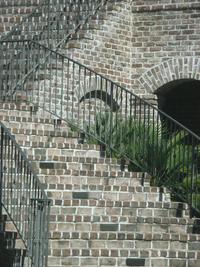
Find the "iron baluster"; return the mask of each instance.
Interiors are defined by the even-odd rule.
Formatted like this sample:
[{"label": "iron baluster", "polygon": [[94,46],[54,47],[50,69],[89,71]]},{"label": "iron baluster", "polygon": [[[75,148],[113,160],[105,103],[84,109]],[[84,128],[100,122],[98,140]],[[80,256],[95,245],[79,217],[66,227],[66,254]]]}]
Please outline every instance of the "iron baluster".
[{"label": "iron baluster", "polygon": [[[0,217],[2,214],[2,207],[6,211],[14,224],[27,250],[27,253],[29,257],[28,264],[35,267],[44,267],[47,262],[48,251],[47,247],[48,241],[48,226],[50,201],[48,199],[36,175],[32,172],[30,164],[24,153],[16,142],[14,138],[6,127],[0,122],[0,130],[1,134],[0,145]],[[40,230],[43,233],[39,235],[38,244],[34,244],[34,232],[32,231],[32,227],[36,218],[30,214],[36,213],[37,208],[31,207],[31,200],[33,197],[40,200],[40,202],[44,203],[44,209],[41,209]],[[40,261],[42,265],[33,265],[34,261],[36,264],[36,258],[37,254],[36,251],[40,251]],[[45,226],[45,233],[44,230],[44,224]],[[32,213],[29,211],[32,210]]]},{"label": "iron baluster", "polygon": [[0,227],[1,225],[0,231],[4,230],[1,228],[3,227],[2,224],[2,218],[3,212],[2,214],[3,208],[3,180],[3,162],[4,148],[3,150],[4,142],[4,133],[3,128],[1,128],[1,132],[0,149],[1,152],[0,157]]}]

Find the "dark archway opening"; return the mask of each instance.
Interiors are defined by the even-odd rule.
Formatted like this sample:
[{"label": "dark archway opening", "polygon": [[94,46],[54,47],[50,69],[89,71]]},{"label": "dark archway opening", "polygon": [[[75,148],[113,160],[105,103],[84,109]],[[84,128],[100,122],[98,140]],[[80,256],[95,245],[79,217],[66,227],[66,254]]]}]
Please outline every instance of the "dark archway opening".
[{"label": "dark archway opening", "polygon": [[107,105],[108,105],[113,112],[116,112],[119,108],[119,106],[117,102],[113,97],[114,96],[110,94],[105,91],[99,90],[94,90],[89,92],[88,92],[80,99],[79,103],[80,103],[87,99],[95,99],[97,98],[102,101]]},{"label": "dark archway opening", "polygon": [[191,79],[180,79],[182,80],[177,80],[166,84],[158,89],[155,93],[158,97],[158,107],[163,111],[188,128],[200,136],[200,81],[195,80]]}]

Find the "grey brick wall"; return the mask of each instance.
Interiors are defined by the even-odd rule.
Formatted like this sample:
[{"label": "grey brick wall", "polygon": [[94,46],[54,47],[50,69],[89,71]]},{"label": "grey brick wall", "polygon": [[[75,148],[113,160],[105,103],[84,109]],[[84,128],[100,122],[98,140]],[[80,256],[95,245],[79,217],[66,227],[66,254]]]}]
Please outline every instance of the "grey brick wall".
[{"label": "grey brick wall", "polygon": [[155,90],[166,83],[177,79],[190,78],[199,79],[199,69],[200,31],[199,27],[200,23],[200,5],[199,1],[185,1],[181,0],[177,1],[167,0],[159,1],[155,0],[137,1],[125,0],[117,2],[112,10],[102,11],[104,15],[104,19],[100,20],[93,20],[93,26],[96,25],[96,29],[86,31],[88,38],[76,40],[77,48],[68,49],[65,53],[87,65],[106,76],[132,90],[136,93],[147,98],[157,98],[154,94]]},{"label": "grey brick wall", "polygon": [[0,37],[11,30],[13,26],[19,24],[22,20],[23,17],[29,15],[38,5],[40,3],[45,2],[42,0],[1,0],[0,3]]},{"label": "grey brick wall", "polygon": [[141,86],[147,94],[152,93],[161,86],[168,82],[178,79],[189,78],[199,79],[199,63],[200,33],[199,29],[200,23],[200,3],[193,1],[174,1],[165,0],[163,1],[134,1],[133,8],[133,40],[132,38],[133,50],[132,56],[133,62],[133,72],[132,79],[134,88],[134,79],[139,79]]},{"label": "grey brick wall", "polygon": [[[156,97],[153,93],[161,86],[173,80],[185,78],[193,78],[199,80],[199,65],[200,31],[199,27],[200,23],[200,5],[199,1],[191,0],[179,0],[175,1],[171,0],[148,0],[144,1],[140,0],[123,0],[121,1],[113,1],[87,24],[71,42],[63,52],[67,55],[79,61],[100,73],[130,89],[142,96],[155,99]],[[23,0],[15,1],[2,1],[0,4],[0,32],[8,31],[13,24],[20,22],[22,16],[29,13],[42,0]]]}]

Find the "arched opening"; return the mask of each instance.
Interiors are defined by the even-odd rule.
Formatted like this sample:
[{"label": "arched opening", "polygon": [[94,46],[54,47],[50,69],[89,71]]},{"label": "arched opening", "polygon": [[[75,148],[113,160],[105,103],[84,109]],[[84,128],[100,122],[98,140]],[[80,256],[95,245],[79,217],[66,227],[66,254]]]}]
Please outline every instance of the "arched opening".
[{"label": "arched opening", "polygon": [[100,90],[94,90],[89,92],[88,92],[80,99],[79,103],[83,102],[85,100],[89,99],[89,100],[93,99],[97,99],[97,98],[102,101],[107,105],[108,105],[113,112],[116,112],[119,108],[119,106],[117,102],[113,97],[114,96],[104,91]]},{"label": "arched opening", "polygon": [[175,119],[194,132],[200,136],[200,81],[192,79],[182,79],[180,80],[172,81],[159,88],[155,93],[158,97],[158,107],[163,111]]}]

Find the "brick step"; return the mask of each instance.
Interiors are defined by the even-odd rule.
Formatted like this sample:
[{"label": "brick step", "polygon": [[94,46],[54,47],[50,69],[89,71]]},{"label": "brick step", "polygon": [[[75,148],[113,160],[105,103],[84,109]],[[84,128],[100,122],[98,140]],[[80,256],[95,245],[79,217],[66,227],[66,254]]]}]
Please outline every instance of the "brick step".
[{"label": "brick step", "polygon": [[[51,222],[55,222],[60,221],[58,222],[81,223],[98,223],[104,225],[105,225],[104,231],[112,231],[116,231],[120,228],[115,224],[121,224],[119,223],[126,224],[124,223],[131,224],[140,224],[144,226],[147,224],[155,225],[154,226],[155,231],[150,231],[148,232],[153,232],[159,234],[159,230],[156,230],[156,225],[161,225],[164,227],[171,225],[179,227],[183,227],[183,226],[187,227],[188,233],[187,231],[182,234],[200,234],[200,226],[199,219],[197,219],[174,217],[166,218],[168,217],[152,217],[136,216],[138,217],[133,216],[119,215],[121,216],[115,215],[95,215],[97,216],[89,215],[85,215],[77,214],[73,215],[69,214],[65,215],[63,214],[61,215],[52,215],[51,218]],[[56,231],[52,230],[52,233],[57,233]],[[100,230],[103,231],[103,229]],[[164,232],[161,233],[164,234]],[[177,234],[177,232],[174,233]],[[112,227],[113,224],[113,229]],[[148,230],[148,225],[147,228]]]},{"label": "brick step", "polygon": [[154,234],[181,234],[183,235],[187,233],[188,234],[195,234],[191,231],[191,227],[190,227],[186,225],[174,224],[170,225],[166,224],[153,224],[133,223],[119,222],[121,223],[91,222],[68,222],[64,221],[64,217],[61,216],[57,219],[61,221],[51,221],[50,219],[50,231],[52,236],[55,232],[80,232],[80,233],[88,231],[89,232],[94,232],[92,231],[100,232],[98,231],[105,232],[112,231],[112,232],[120,234],[120,233],[133,232],[143,233],[150,232]]},{"label": "brick step", "polygon": [[[160,239],[156,240],[141,240],[138,235],[138,239],[134,240],[94,240],[96,239],[88,240],[63,240],[63,250],[67,247],[68,255],[73,257],[74,259],[80,256],[87,258],[94,255],[93,259],[97,260],[99,255],[103,257],[99,258],[107,257],[107,259],[111,259],[113,256],[117,261],[117,258],[121,258],[123,254],[123,256],[130,257],[130,256],[135,257],[143,256],[142,257],[151,259],[157,257],[161,257],[178,259],[183,259],[188,260],[188,258],[193,259],[198,259],[200,263],[199,254],[199,242],[190,241],[186,242],[181,241],[165,240]],[[58,248],[57,240],[51,240],[49,245],[52,252]],[[96,250],[96,255],[92,253]],[[59,247],[60,252],[62,251],[61,247]],[[117,265],[109,264],[112,266],[116,266]]]},{"label": "brick step", "polygon": [[[66,184],[73,183],[81,185],[95,185],[116,186],[139,186],[143,185],[146,186],[150,186],[150,180],[151,179],[138,176],[132,177],[107,177],[102,174],[101,178],[97,176],[92,176],[84,175],[86,176],[76,175],[78,176],[70,175],[43,175],[39,174],[38,176],[44,188],[49,189],[53,189],[57,188],[61,189]],[[4,175],[4,186],[7,186],[8,189],[12,189],[14,187],[20,189],[23,188],[27,188],[26,182],[27,183],[26,179],[21,173],[17,174],[15,174],[15,183],[13,187],[13,185],[10,180],[9,175],[10,174],[6,173]],[[8,181],[7,183],[5,182]]]},{"label": "brick step", "polygon": [[[85,232],[89,233],[94,232],[99,236],[103,233],[109,234],[109,232],[117,235],[131,233],[146,233],[148,232],[155,235],[163,235],[167,234],[176,236],[177,241],[180,235],[182,236],[182,240],[178,240],[187,242],[189,240],[196,241],[200,241],[199,233],[200,227],[198,227],[198,231],[193,229],[194,225],[181,224],[177,224],[147,223],[149,224],[134,222],[136,223],[121,221],[124,219],[131,221],[134,217],[119,216],[120,222],[108,222],[105,220],[113,219],[114,216],[104,216],[104,220],[100,218],[96,215],[92,217],[88,215],[82,216],[77,216],[75,217],[72,215],[56,215],[58,216],[52,214],[50,220],[49,224],[51,237],[64,235],[66,233],[70,233],[77,232],[81,235]],[[13,247],[18,248],[24,248],[24,244],[21,239],[16,239],[7,238],[4,242],[5,246],[9,248]],[[80,221],[80,217],[82,217],[85,221],[84,222]],[[94,218],[94,221],[89,221],[90,217]],[[11,228],[8,221],[7,228]],[[190,237],[183,239],[183,235],[185,237],[191,235]],[[77,221],[72,221],[73,217]],[[162,219],[162,216],[157,219]],[[62,211],[67,210],[63,208]]]},{"label": "brick step", "polygon": [[90,171],[94,172],[95,177],[97,172],[102,172],[109,172],[108,173],[121,171],[121,166],[115,163],[103,163],[99,162],[95,163],[95,161],[91,163],[71,162],[67,162],[49,161],[51,162],[43,161],[32,161],[32,166],[35,170],[37,173],[44,174],[52,174],[52,172],[56,174],[58,173],[62,174],[66,174],[69,172],[77,171],[81,172],[82,171],[86,173],[86,175],[90,175]]},{"label": "brick step", "polygon": [[28,117],[35,116],[47,119],[51,119],[52,117],[53,116],[49,113],[40,108],[36,105],[31,104],[27,104],[24,102],[18,102],[20,103],[12,102],[0,102],[0,107],[1,115],[11,116],[18,117]]},{"label": "brick step", "polygon": [[23,149],[26,153],[29,159],[29,160],[36,161],[60,162],[77,163],[82,163],[113,164],[119,164],[120,162],[119,160],[110,158],[104,158],[102,157],[103,153],[98,150],[72,150],[68,149],[46,148],[23,148],[22,146]]},{"label": "brick step", "polygon": [[24,141],[22,140],[18,142],[19,144],[24,150],[33,148],[38,149],[38,154],[40,149],[41,150],[41,154],[43,150],[43,152],[51,148],[54,149],[65,150],[65,149],[68,150],[69,156],[70,157],[74,157],[81,156],[83,151],[84,155],[86,150],[86,154],[90,152],[87,152],[89,149],[91,152],[92,153],[98,151],[100,152],[100,145],[90,144],[85,143],[83,144],[78,143],[62,142],[58,140],[55,140],[58,142],[54,142],[48,141],[49,142],[29,141]]},{"label": "brick step", "polygon": [[75,171],[68,175],[43,175],[39,174],[38,176],[41,182],[46,184],[47,189],[48,188],[57,188],[57,186],[62,186],[69,183],[74,184],[72,183],[83,185],[106,185],[127,186],[137,186],[144,185],[149,186],[150,182],[149,178],[144,178],[141,176],[135,176],[134,178],[122,177],[111,177],[105,176],[103,175],[99,177],[97,176],[89,176],[85,175],[85,176],[80,175],[80,173]]},{"label": "brick step", "polygon": [[[188,245],[188,251],[196,251],[200,250],[200,235],[191,234],[159,233],[154,233],[146,231],[145,233],[137,232],[123,232],[125,233],[117,232],[107,232],[109,231],[103,232],[104,231],[98,232],[90,232],[84,231],[86,232],[66,232],[61,235],[59,232],[55,232],[52,236],[52,243],[56,243],[58,236],[61,236],[63,241],[69,241],[69,246],[67,247],[74,248],[79,248],[74,244],[79,242],[82,243],[81,249],[82,247],[88,248],[94,249],[96,243],[98,248],[108,248],[113,249],[118,248],[122,248],[129,249],[127,248],[136,249],[141,248],[139,244],[137,246],[137,242],[133,241],[139,241],[138,243],[144,243],[144,248],[155,249],[161,249],[176,250],[175,246],[177,245],[177,250],[183,250],[187,249],[187,243]],[[147,245],[152,242],[151,246]],[[117,242],[121,243],[117,245]],[[131,246],[127,246],[127,242],[129,245]],[[160,241],[160,246],[158,245]],[[115,248],[114,244],[116,244]]]},{"label": "brick step", "polygon": [[96,190],[90,191],[86,191],[80,190],[82,191],[73,190],[73,193],[70,189],[70,191],[64,190],[59,190],[51,189],[53,190],[48,190],[48,197],[54,200],[59,199],[65,200],[72,199],[93,199],[98,200],[98,199],[102,200],[121,201],[160,201],[169,202],[170,200],[170,194],[157,192],[159,193],[145,192],[136,192],[138,191],[132,192],[125,192],[119,191],[121,192],[107,191],[94,191]]},{"label": "brick step", "polygon": [[[36,142],[44,143],[48,143],[48,141],[50,146],[51,144],[52,143],[64,143],[77,145],[79,142],[78,134],[73,132],[69,133],[65,132],[65,134],[62,134],[67,136],[65,137],[58,136],[61,134],[57,134],[57,136],[56,137],[56,133],[52,132],[52,136],[50,135],[43,135],[39,136],[36,132],[36,135],[32,135],[18,134],[15,135],[15,140],[16,138],[17,143],[21,144],[22,142],[31,143],[38,143]],[[71,134],[71,138],[70,136]]]},{"label": "brick step", "polygon": [[[50,234],[53,239],[59,236],[59,238],[66,239],[67,234],[71,236],[67,238],[84,239],[83,237],[85,232],[91,235],[93,233],[96,235],[96,239],[101,239],[101,234],[105,239],[105,236],[113,235],[115,240],[117,236],[124,236],[129,234],[140,233],[145,234],[148,232],[155,236],[169,236],[173,236],[174,240],[185,241],[189,240],[194,241],[200,241],[200,225],[196,223],[195,219],[171,217],[172,218],[160,217],[147,217],[149,218],[121,215],[78,215],[66,214],[56,215],[52,214],[50,218]],[[6,229],[9,229],[9,231],[16,231],[11,221],[6,222]],[[15,232],[17,240],[18,248],[24,246],[21,240],[19,240],[19,236]],[[62,211],[66,211],[66,208],[62,208]],[[163,240],[168,240],[167,237],[163,238]],[[8,241],[11,238],[7,237]],[[112,238],[108,238],[109,240]],[[147,240],[151,240],[150,238]]]},{"label": "brick step", "polygon": [[[65,123],[57,119],[49,118],[44,117],[44,115],[39,117],[34,114],[31,113],[31,111],[27,112],[21,112],[21,114],[20,116],[16,116],[14,110],[13,112],[4,110],[0,110],[1,113],[0,118],[1,121],[4,121],[4,124],[8,122],[12,127],[24,128],[24,126],[28,128],[28,125],[34,127],[41,127],[44,125],[49,125],[50,127],[59,128],[67,127],[67,123]],[[9,115],[5,114],[8,113],[9,113]],[[4,113],[5,115],[2,114]]]},{"label": "brick step", "polygon": [[[6,222],[5,228],[5,232],[7,235],[7,232],[10,238],[7,238],[7,242],[6,243],[9,249],[14,248],[20,250],[26,250],[25,244],[24,243],[20,237],[17,231],[15,226],[12,221],[8,220]],[[16,218],[15,221],[17,223],[19,218]],[[13,241],[11,238],[11,236],[15,237]]]},{"label": "brick step", "polygon": [[53,123],[39,122],[30,122],[31,118],[30,117],[29,122],[18,122],[2,120],[0,121],[4,121],[4,124],[11,129],[12,132],[19,133],[29,132],[30,134],[34,134],[35,135],[34,131],[39,131],[44,132],[46,131],[52,135],[52,132],[60,133],[64,132],[69,132],[74,133],[66,123],[61,123],[60,121],[56,120],[51,122]]},{"label": "brick step", "polygon": [[106,200],[108,201],[102,200],[89,200],[85,199],[65,200],[60,199],[58,200],[53,200],[52,215],[65,214],[70,215],[68,214],[74,215],[78,214],[84,216],[84,215],[93,216],[105,216],[109,215],[122,216],[128,216],[151,217],[170,217],[189,218],[190,212],[188,205],[183,203],[175,202],[153,202],[131,201],[114,201]]},{"label": "brick step", "polygon": [[[107,171],[101,170],[86,170],[83,166],[83,170],[76,169],[76,166],[70,166],[75,169],[71,169],[59,168],[55,169],[54,167],[54,163],[49,166],[46,165],[46,163],[43,164],[45,164],[44,166],[38,170],[40,175],[58,175],[65,176],[66,178],[70,176],[71,177],[76,176],[85,177],[95,177],[100,178],[102,177],[107,178],[105,177],[112,178],[135,178],[135,173],[133,172],[119,171],[121,170],[115,171],[111,171],[105,170]],[[58,163],[61,164],[62,166],[62,163]],[[59,167],[59,166],[60,165],[56,166]]]},{"label": "brick step", "polygon": [[92,149],[91,150],[83,149],[73,149],[59,148],[61,149],[55,148],[23,148],[26,152],[27,155],[29,159],[33,161],[50,162],[56,163],[57,162],[64,163],[68,162],[70,164],[100,164],[115,165],[113,164],[119,165],[124,169],[126,165],[122,164],[121,165],[121,160],[114,158],[108,158],[104,157],[105,155],[105,151],[96,150]]},{"label": "brick step", "polygon": [[24,129],[10,128],[9,126],[9,131],[10,129],[11,133],[17,135],[18,138],[22,137],[23,135],[25,136],[29,136],[31,140],[32,135],[33,136],[41,137],[47,137],[54,138],[52,137],[73,138],[78,138],[79,136],[80,135],[76,132],[70,131],[72,130],[67,131],[67,128],[65,131],[59,130],[46,130],[30,129]]},{"label": "brick step", "polygon": [[[165,250],[141,249],[136,250],[126,249],[116,249],[112,250],[102,249],[103,250],[95,249],[91,250],[91,255],[88,256],[88,250],[83,248],[81,251],[81,255],[79,257],[79,253],[75,248],[72,254],[69,249],[64,250],[63,253],[64,256],[61,257],[56,255],[60,250],[55,251],[53,256],[49,256],[49,262],[55,262],[61,259],[64,266],[77,267],[77,266],[86,267],[101,267],[99,266],[107,267],[111,266],[124,267],[130,266],[134,267],[138,266],[143,267],[178,267],[200,267],[200,260],[196,258],[198,257],[198,253],[188,252],[182,253],[182,250],[172,251]],[[48,266],[54,266],[53,264]]]},{"label": "brick step", "polygon": [[169,194],[170,192],[167,188],[163,188],[152,186],[137,186],[117,185],[103,185],[79,184],[52,184],[53,187],[55,185],[54,190],[64,190],[64,192],[80,192],[93,193],[98,192],[102,193],[105,191],[109,191],[112,193],[119,193],[119,192],[136,194],[139,193],[150,193],[155,194],[153,193],[160,194]]}]

